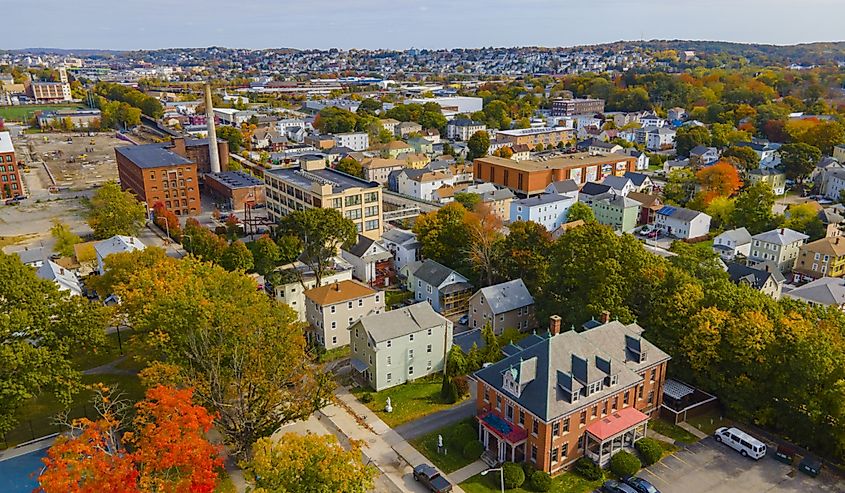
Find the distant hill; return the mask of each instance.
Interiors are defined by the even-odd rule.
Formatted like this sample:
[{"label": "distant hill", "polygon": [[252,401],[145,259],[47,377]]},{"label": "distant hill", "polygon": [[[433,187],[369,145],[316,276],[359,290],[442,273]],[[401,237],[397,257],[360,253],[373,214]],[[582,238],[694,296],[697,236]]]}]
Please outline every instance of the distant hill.
[{"label": "distant hill", "polygon": [[823,42],[789,45],[752,44],[718,41],[668,40],[651,40],[649,41],[626,41],[597,45],[611,49],[619,46],[636,47],[650,51],[674,50],[679,51],[693,50],[700,54],[727,55],[733,57],[742,57],[747,59],[752,63],[762,65],[789,65],[793,64],[808,65],[821,65],[845,61],[845,41],[839,42]]}]

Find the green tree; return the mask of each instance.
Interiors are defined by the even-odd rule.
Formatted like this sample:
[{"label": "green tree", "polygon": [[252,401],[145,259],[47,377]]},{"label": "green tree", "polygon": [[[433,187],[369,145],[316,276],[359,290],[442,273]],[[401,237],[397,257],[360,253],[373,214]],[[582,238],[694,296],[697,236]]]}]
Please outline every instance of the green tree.
[{"label": "green tree", "polygon": [[710,131],[706,127],[700,126],[687,126],[679,128],[676,134],[676,151],[678,156],[684,157],[688,157],[691,150],[700,145],[709,146],[711,141]]},{"label": "green tree", "polygon": [[680,168],[672,170],[669,174],[666,185],[663,191],[664,202],[682,206],[687,204],[692,198],[697,181],[695,174],[690,168]]},{"label": "green tree", "polygon": [[221,257],[220,261],[220,265],[224,268],[230,271],[241,271],[245,272],[251,270],[254,265],[252,254],[243,241],[238,240],[233,242],[226,248]]},{"label": "green tree", "polygon": [[355,113],[369,115],[374,115],[382,109],[383,103],[377,99],[373,98],[365,98],[359,105]]},{"label": "green tree", "polygon": [[567,214],[566,222],[573,222],[579,220],[589,223],[595,222],[595,216],[591,206],[581,202],[575,202],[570,208]]},{"label": "green tree", "polygon": [[471,211],[475,210],[478,205],[481,204],[481,196],[475,193],[459,192],[454,195],[454,201],[459,203],[464,206],[465,210]]},{"label": "green tree", "polygon": [[287,433],[277,440],[267,438],[259,440],[254,447],[253,456],[246,466],[247,476],[256,486],[255,493],[293,492],[312,493],[336,492],[351,493],[365,493],[371,490],[378,472],[374,465],[362,463],[361,442],[352,441],[349,451],[342,447],[334,435],[325,435]]},{"label": "green tree", "polygon": [[464,375],[470,370],[467,365],[467,361],[466,356],[460,346],[456,344],[453,344],[447,356],[446,372],[446,376],[453,377]]},{"label": "green tree", "polygon": [[772,210],[775,200],[773,191],[766,183],[758,182],[739,193],[735,201],[732,217],[732,225],[739,227],[746,227],[752,235],[766,231],[776,226],[776,218]]},{"label": "green tree", "polygon": [[821,157],[821,151],[816,147],[803,143],[795,143],[782,146],[779,152],[781,156],[781,162],[788,178],[796,181],[803,186],[804,180],[811,174]]},{"label": "green tree", "polygon": [[224,253],[228,246],[227,241],[213,232],[203,226],[194,218],[189,218],[186,222],[183,235],[183,247],[191,254],[205,261],[216,263],[220,263]]},{"label": "green tree", "polygon": [[252,254],[254,262],[254,268],[257,273],[264,276],[272,272],[281,260],[281,252],[277,244],[266,234],[256,240],[247,244],[249,249]]},{"label": "green tree", "polygon": [[[229,272],[218,266],[189,257],[179,260],[165,256],[150,267],[141,267],[128,273],[126,280],[115,287],[115,293],[121,298],[120,313],[139,334],[148,348],[145,352],[150,358],[168,362],[179,367],[179,376],[187,385],[196,388],[195,399],[215,414],[215,427],[233,448],[237,456],[244,457],[257,439],[268,436],[285,423],[304,418],[327,403],[332,391],[331,377],[321,372],[314,372],[307,357],[305,340],[295,313],[286,305],[275,302],[259,291],[251,278],[240,272]],[[141,257],[143,252],[133,252],[125,255]],[[112,256],[105,261],[110,267]]]},{"label": "green tree", "polygon": [[485,131],[478,131],[471,136],[467,143],[469,153],[466,159],[471,160],[481,157],[486,156],[488,152],[490,143],[489,134]]},{"label": "green tree", "polygon": [[810,203],[798,204],[790,206],[788,210],[788,217],[783,226],[804,233],[810,236],[810,241],[814,241],[824,237],[826,233],[826,229],[818,215],[817,211]]},{"label": "green tree", "polygon": [[347,156],[341,159],[336,166],[335,169],[344,173],[361,178],[364,176],[363,172],[363,168],[359,162],[352,158]]},{"label": "green tree", "polygon": [[127,191],[123,191],[117,183],[111,181],[106,183],[96,191],[90,200],[87,224],[93,229],[95,238],[100,239],[109,238],[116,235],[136,236],[146,220],[146,211],[144,205],[137,200],[134,195]]},{"label": "green tree", "polygon": [[55,219],[50,230],[52,236],[56,242],[54,248],[56,252],[66,257],[74,257],[74,246],[82,241],[80,237],[72,232],[67,224],[63,223],[56,219]]},{"label": "green tree", "polygon": [[6,434],[17,422],[17,412],[25,402],[45,392],[52,392],[62,404],[69,405],[74,394],[81,390],[80,375],[71,358],[78,354],[95,353],[101,350],[105,342],[105,331],[109,319],[107,311],[97,304],[92,304],[82,297],[59,291],[55,283],[37,278],[35,270],[21,263],[18,256],[0,253],[0,314],[0,406],[0,434]]},{"label": "green tree", "polygon": [[516,279],[521,278],[530,292],[536,296],[542,296],[542,291],[548,282],[551,250],[553,243],[552,236],[544,226],[532,221],[519,221],[509,224],[509,233],[498,246],[497,262],[496,269],[503,279]]},{"label": "green tree", "polygon": [[749,171],[758,168],[760,160],[756,152],[749,147],[732,146],[723,152],[722,157],[735,163],[739,169]]},{"label": "green tree", "polygon": [[342,133],[355,131],[359,120],[355,113],[345,109],[330,106],[322,109],[317,116],[313,126],[323,133]]},{"label": "green tree", "polygon": [[298,249],[302,252],[299,259],[314,272],[317,287],[322,285],[322,280],[330,264],[330,259],[338,254],[341,247],[349,248],[357,243],[357,228],[351,220],[344,218],[338,210],[334,209],[315,208],[301,211],[296,211],[284,217],[280,223],[278,230],[280,235],[298,239]]},{"label": "green tree", "polygon": [[233,153],[239,153],[244,144],[244,138],[240,129],[230,126],[222,125],[218,127],[216,132],[218,137],[228,142],[229,151]]},{"label": "green tree", "polygon": [[467,275],[471,273],[472,269],[467,257],[470,240],[470,234],[467,224],[467,216],[468,212],[460,203],[452,202],[434,212],[428,213],[418,217],[414,225],[413,230],[421,245],[421,252],[424,257],[449,266]]}]

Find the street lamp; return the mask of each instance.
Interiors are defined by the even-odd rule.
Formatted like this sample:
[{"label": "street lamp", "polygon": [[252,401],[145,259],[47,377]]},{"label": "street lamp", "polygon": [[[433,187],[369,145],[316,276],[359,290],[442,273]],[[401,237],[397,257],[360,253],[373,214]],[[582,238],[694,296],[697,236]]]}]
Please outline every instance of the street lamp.
[{"label": "street lamp", "polygon": [[484,476],[491,472],[499,471],[500,472],[501,486],[501,492],[504,493],[505,489],[504,484],[504,476],[503,467],[498,467],[500,468],[492,468],[481,472],[481,475]]}]

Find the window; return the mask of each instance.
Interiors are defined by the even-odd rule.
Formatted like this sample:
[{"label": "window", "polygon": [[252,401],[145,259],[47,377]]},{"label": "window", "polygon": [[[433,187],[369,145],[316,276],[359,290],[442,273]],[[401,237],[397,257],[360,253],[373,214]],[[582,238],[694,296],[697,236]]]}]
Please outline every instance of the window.
[{"label": "window", "polygon": [[387,365],[391,365],[391,356],[387,356],[386,363]]},{"label": "window", "polygon": [[336,322],[334,321],[332,321],[331,325],[331,329],[336,329]]},{"label": "window", "polygon": [[560,434],[560,422],[556,420],[553,424],[552,429],[553,437],[558,437]]},{"label": "window", "polygon": [[430,336],[432,335],[432,330],[430,327],[427,331],[427,335]]},{"label": "window", "polygon": [[539,428],[537,419],[533,419],[532,428],[532,434],[535,436],[539,435],[538,434],[538,428]]},{"label": "window", "polygon": [[500,395],[497,395],[496,398],[496,408],[497,410],[501,410],[501,404],[502,404]]},{"label": "window", "polygon": [[352,301],[348,301],[347,306],[348,309],[352,309],[353,307],[353,303]]},{"label": "window", "polygon": [[520,409],[519,412],[519,424],[524,427],[525,415],[524,411]]},{"label": "window", "polygon": [[652,404],[654,400],[654,391],[650,391],[648,395],[647,402],[648,404]]},{"label": "window", "polygon": [[336,312],[336,308],[334,305],[330,307],[330,313],[334,314]]},{"label": "window", "polygon": [[568,417],[566,418],[564,418],[562,422],[563,424],[563,433],[567,433],[569,430],[570,421]]},{"label": "window", "polygon": [[644,387],[645,386],[642,385],[638,386],[638,390],[637,392],[638,398],[640,401],[643,397],[643,393]]},{"label": "window", "polygon": [[410,334],[409,339],[410,341],[414,341],[414,334]]},{"label": "window", "polygon": [[408,351],[408,355],[409,359],[413,359],[414,354],[414,350],[413,349],[409,349]]},{"label": "window", "polygon": [[656,369],[652,369],[651,371],[650,380],[652,382],[654,382],[656,378]]},{"label": "window", "polygon": [[580,424],[582,425],[586,424],[587,415],[587,411],[586,410],[582,410],[580,414]]},{"label": "window", "polygon": [[379,228],[379,221],[377,220],[369,220],[365,222],[365,230],[369,231],[374,230]]},{"label": "window", "polygon": [[629,405],[629,393],[627,390],[623,395],[623,407]]},{"label": "window", "polygon": [[337,338],[338,337],[334,336],[332,338],[332,344],[337,344]]},{"label": "window", "polygon": [[363,306],[363,299],[359,299],[358,302],[358,306],[361,307]]},{"label": "window", "polygon": [[392,340],[388,340],[387,342],[387,346],[388,348],[392,347]]},{"label": "window", "polygon": [[514,411],[513,407],[509,404],[507,405],[506,406],[506,416],[508,420],[508,421],[513,422],[514,418]]},{"label": "window", "polygon": [[[345,207],[348,207],[361,204],[361,196],[359,195],[354,195],[352,196],[348,196],[344,198],[344,203]],[[358,212],[360,218],[360,209]]]},{"label": "window", "polygon": [[427,346],[427,353],[431,353],[432,351],[432,346],[433,345],[429,344]]},{"label": "window", "polygon": [[596,405],[592,407],[591,412],[591,417],[595,417],[597,416],[598,406]]},{"label": "window", "polygon": [[408,374],[413,376],[414,370],[413,366],[409,366],[408,369]]},{"label": "window", "polygon": [[536,462],[537,456],[537,449],[536,445],[532,445],[531,448],[531,453],[530,457],[532,462]]},{"label": "window", "polygon": [[386,378],[387,381],[390,382],[392,378],[392,374],[391,373],[387,373]]},{"label": "window", "polygon": [[560,454],[562,461],[568,454],[568,443],[564,443],[561,448],[561,450]]},{"label": "window", "polygon": [[378,206],[369,206],[365,208],[365,213],[363,214],[367,217],[377,216],[378,214]]},{"label": "window", "polygon": [[551,450],[551,462],[553,463],[557,463],[558,461],[558,450],[556,447]]},{"label": "window", "polygon": [[430,360],[428,360],[427,365],[427,370],[431,370],[432,368],[432,361]]},{"label": "window", "polygon": [[378,194],[379,193],[375,192],[364,193],[364,200],[367,204],[368,203],[374,202],[378,200]]}]

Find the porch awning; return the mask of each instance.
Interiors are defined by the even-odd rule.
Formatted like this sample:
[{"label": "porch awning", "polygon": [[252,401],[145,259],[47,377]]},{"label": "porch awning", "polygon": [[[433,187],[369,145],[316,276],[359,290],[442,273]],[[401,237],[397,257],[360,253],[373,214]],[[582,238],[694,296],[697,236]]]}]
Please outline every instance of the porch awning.
[{"label": "porch awning", "polygon": [[485,428],[512,444],[516,444],[523,441],[527,438],[527,432],[517,427],[513,426],[505,420],[492,412],[488,412],[479,416],[479,420]]},{"label": "porch awning", "polygon": [[603,441],[630,429],[648,420],[649,416],[631,407],[620,410],[611,414],[604,418],[589,425],[586,431],[599,440]]},{"label": "porch awning", "polygon": [[368,365],[365,363],[356,358],[351,358],[350,360],[352,368],[360,373],[361,373],[368,369]]}]

